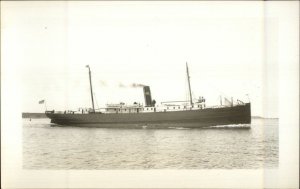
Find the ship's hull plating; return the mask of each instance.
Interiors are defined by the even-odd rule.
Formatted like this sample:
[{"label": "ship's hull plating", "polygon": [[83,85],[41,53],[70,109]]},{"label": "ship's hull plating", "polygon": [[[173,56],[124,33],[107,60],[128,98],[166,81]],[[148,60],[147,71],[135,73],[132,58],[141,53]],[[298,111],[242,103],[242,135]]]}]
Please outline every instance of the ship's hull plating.
[{"label": "ship's hull plating", "polygon": [[199,128],[203,127],[220,125],[241,124],[247,124],[251,123],[251,116],[250,103],[246,103],[248,104],[231,107],[217,108],[210,108],[199,110],[197,110],[166,112],[138,113],[117,114],[107,114],[103,113],[101,114],[97,113],[93,114],[66,114],[46,113],[46,116],[50,118],[52,123],[64,126],[79,126],[92,127],[115,128],[163,128],[178,127]]}]

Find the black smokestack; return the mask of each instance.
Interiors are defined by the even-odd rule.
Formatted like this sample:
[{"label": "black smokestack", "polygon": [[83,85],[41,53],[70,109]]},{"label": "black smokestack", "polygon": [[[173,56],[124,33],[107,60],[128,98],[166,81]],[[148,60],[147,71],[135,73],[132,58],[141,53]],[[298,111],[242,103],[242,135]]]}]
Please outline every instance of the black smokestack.
[{"label": "black smokestack", "polygon": [[148,86],[144,86],[143,89],[144,92],[145,106],[152,106],[152,101],[150,87]]}]

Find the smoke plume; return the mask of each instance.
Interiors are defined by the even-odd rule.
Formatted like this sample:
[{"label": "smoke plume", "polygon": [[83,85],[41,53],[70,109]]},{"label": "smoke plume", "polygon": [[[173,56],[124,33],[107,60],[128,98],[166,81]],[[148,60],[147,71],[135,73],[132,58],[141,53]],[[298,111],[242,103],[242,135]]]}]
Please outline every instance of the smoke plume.
[{"label": "smoke plume", "polygon": [[146,85],[135,83],[131,83],[133,84],[126,85],[120,82],[119,85],[119,87],[124,88],[137,88],[146,86]]},{"label": "smoke plume", "polygon": [[131,86],[131,87],[135,88],[147,86],[145,85],[136,83],[132,83]]},{"label": "smoke plume", "polygon": [[119,83],[119,87],[124,88],[126,87],[123,83]]},{"label": "smoke plume", "polygon": [[107,83],[105,81],[101,80],[99,82],[101,86],[107,86]]}]

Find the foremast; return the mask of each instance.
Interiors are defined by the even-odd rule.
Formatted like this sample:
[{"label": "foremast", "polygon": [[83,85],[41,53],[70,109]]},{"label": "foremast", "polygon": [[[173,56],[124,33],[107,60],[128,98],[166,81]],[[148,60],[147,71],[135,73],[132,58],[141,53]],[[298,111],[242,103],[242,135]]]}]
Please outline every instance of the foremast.
[{"label": "foremast", "polygon": [[190,79],[188,65],[186,61],[186,66],[187,78],[188,82],[189,92],[190,102],[191,106],[193,106],[192,95],[191,90]]},{"label": "foremast", "polygon": [[89,65],[86,65],[86,66],[89,70],[89,78],[90,86],[91,96],[92,104],[93,112],[95,112],[94,104],[93,93],[92,85],[91,76],[91,71]]}]

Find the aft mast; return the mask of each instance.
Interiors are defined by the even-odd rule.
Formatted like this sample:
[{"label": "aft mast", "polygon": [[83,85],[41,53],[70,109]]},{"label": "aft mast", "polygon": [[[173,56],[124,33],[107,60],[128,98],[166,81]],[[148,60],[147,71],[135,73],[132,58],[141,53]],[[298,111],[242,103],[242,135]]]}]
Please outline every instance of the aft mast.
[{"label": "aft mast", "polygon": [[89,65],[86,65],[86,66],[89,70],[89,76],[90,86],[91,94],[92,104],[93,112],[95,112],[94,104],[93,93],[92,86],[91,75],[91,71]]},{"label": "aft mast", "polygon": [[192,96],[190,83],[190,79],[188,65],[186,61],[186,65],[187,77],[189,90],[190,102],[190,103],[193,107]]}]

